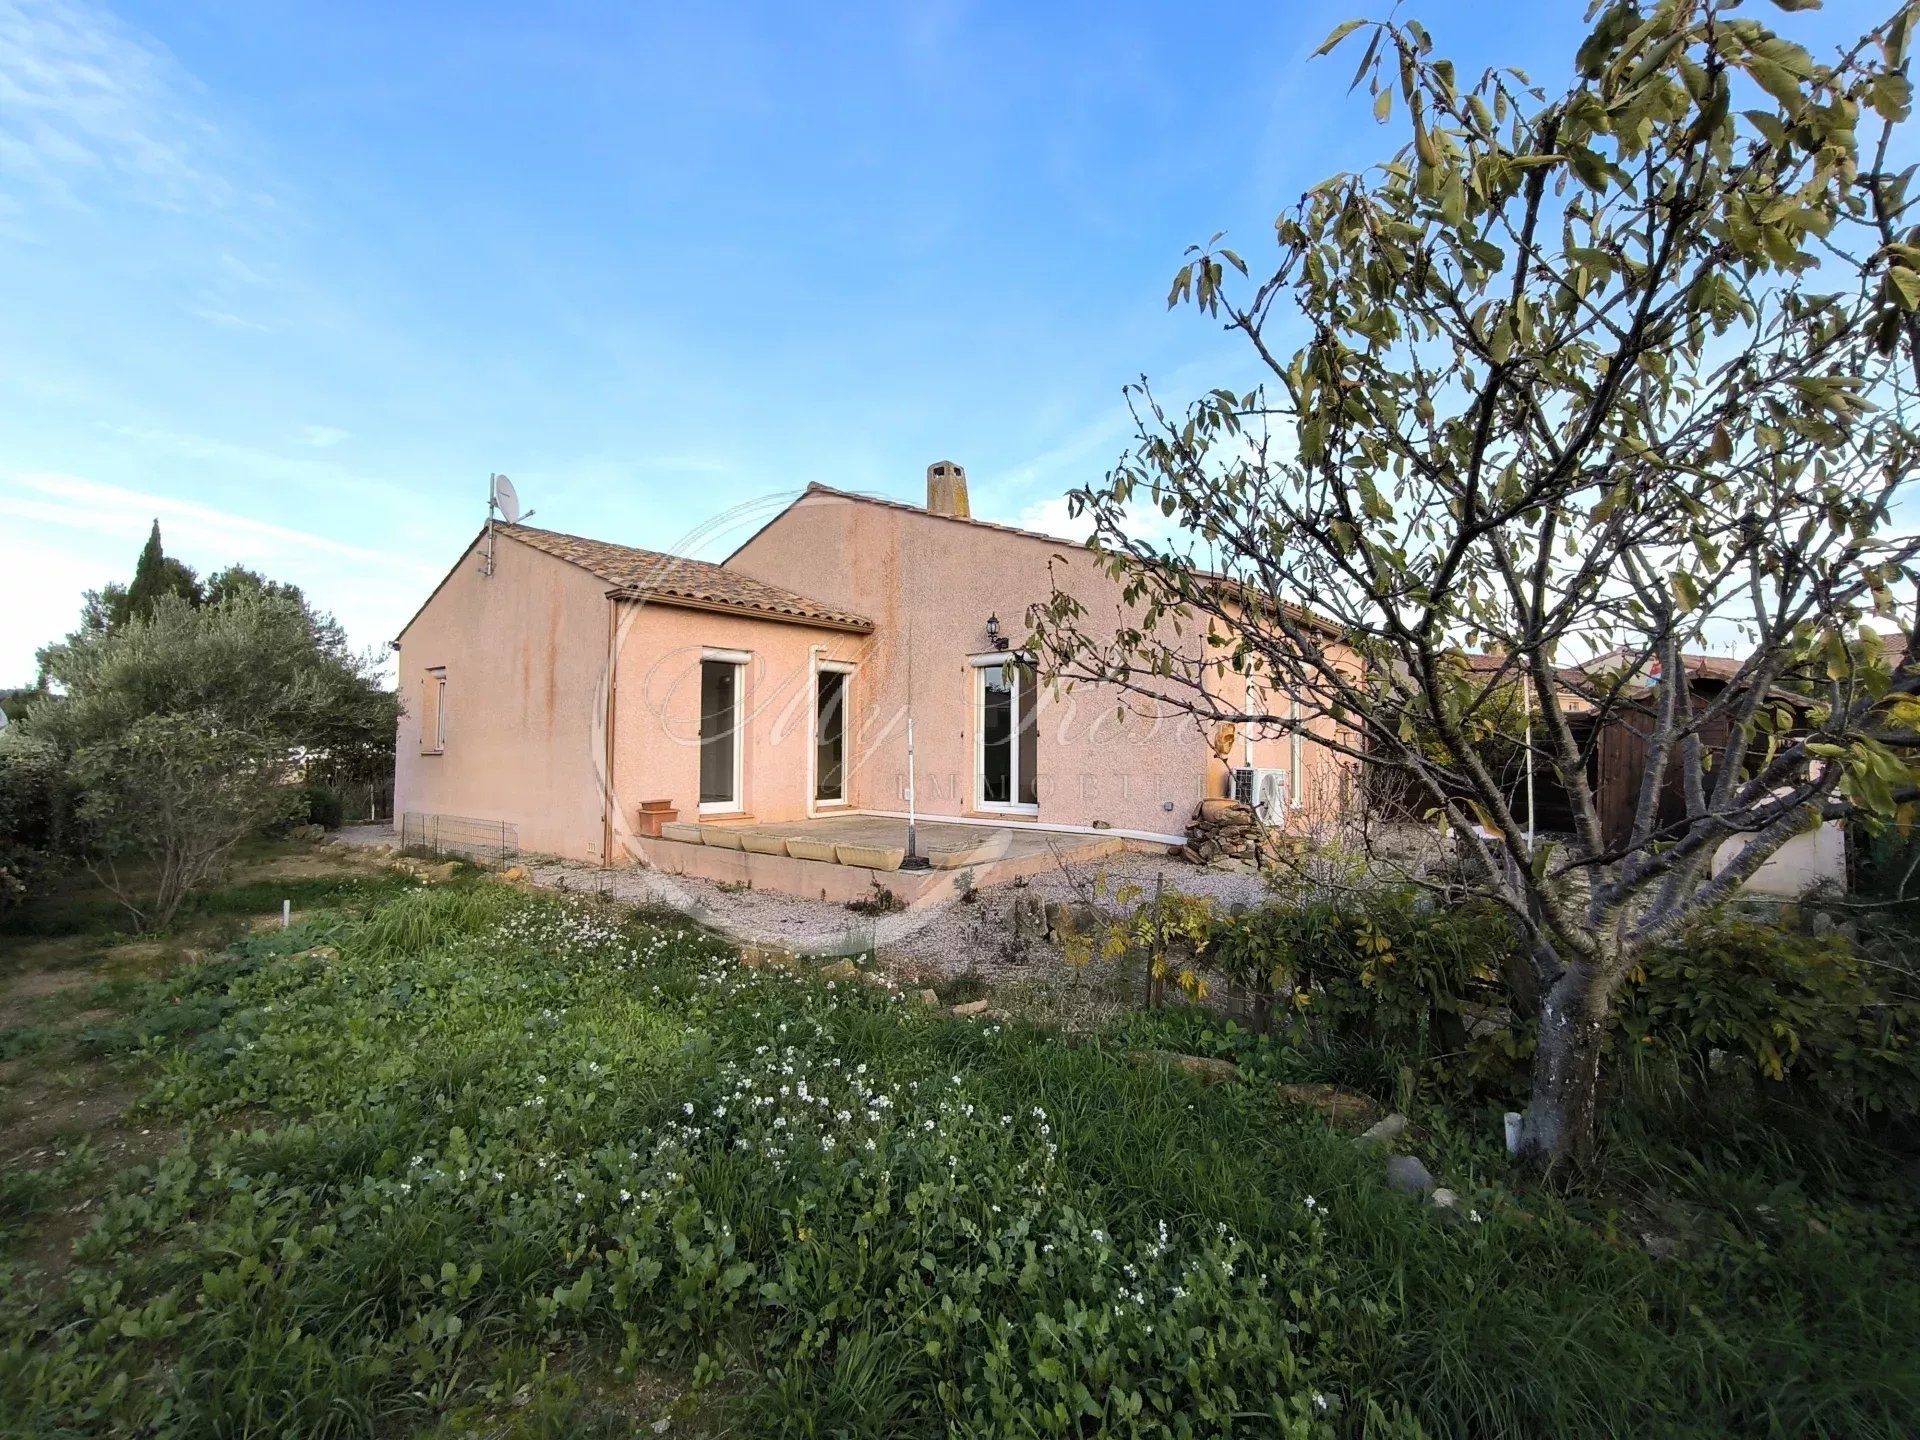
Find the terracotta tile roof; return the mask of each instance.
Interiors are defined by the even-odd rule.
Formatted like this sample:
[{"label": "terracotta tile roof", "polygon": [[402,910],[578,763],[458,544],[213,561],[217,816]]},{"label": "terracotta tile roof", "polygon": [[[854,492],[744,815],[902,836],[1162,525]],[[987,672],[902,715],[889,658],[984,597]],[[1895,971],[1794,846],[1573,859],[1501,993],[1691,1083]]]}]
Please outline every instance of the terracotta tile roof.
[{"label": "terracotta tile roof", "polygon": [[[1729,682],[1739,678],[1748,662],[1743,656],[1713,655],[1697,652],[1683,652],[1681,659],[1683,667],[1696,678],[1724,682]],[[1622,669],[1636,671],[1649,665],[1651,659],[1646,653],[1618,647],[1580,663],[1577,668],[1594,675]]]},{"label": "terracotta tile roof", "polygon": [[840,610],[713,563],[520,525],[499,525],[499,532],[571,563],[608,582],[617,596],[745,613],[866,633],[874,627],[866,617]]}]

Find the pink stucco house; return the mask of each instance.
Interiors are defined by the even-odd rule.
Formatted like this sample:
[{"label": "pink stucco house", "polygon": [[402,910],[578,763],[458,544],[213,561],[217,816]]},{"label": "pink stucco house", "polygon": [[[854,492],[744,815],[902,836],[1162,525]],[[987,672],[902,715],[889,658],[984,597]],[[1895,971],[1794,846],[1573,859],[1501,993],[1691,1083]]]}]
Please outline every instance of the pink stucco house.
[{"label": "pink stucco house", "polygon": [[731,847],[729,832],[844,815],[903,817],[908,809],[907,718],[914,719],[917,813],[931,820],[1175,844],[1201,798],[1227,793],[1233,765],[1283,772],[1289,817],[1307,818],[1343,785],[1343,764],[1304,735],[1236,739],[1224,760],[1195,721],[1084,687],[1068,690],[1009,661],[1029,604],[1046,599],[1056,581],[1097,615],[1123,615],[1120,591],[1081,545],[970,517],[961,467],[930,466],[926,507],[812,486],[718,565],[514,524],[483,530],[395,641],[404,711],[396,749],[396,811],[509,821],[523,850],[616,865],[658,859],[665,812]]}]

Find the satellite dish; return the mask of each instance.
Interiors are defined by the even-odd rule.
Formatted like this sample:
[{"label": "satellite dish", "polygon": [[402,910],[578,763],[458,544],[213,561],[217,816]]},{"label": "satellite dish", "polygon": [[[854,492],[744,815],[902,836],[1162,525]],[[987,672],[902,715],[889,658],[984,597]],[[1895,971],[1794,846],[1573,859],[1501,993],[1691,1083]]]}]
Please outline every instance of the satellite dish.
[{"label": "satellite dish", "polygon": [[520,505],[515,488],[509,478],[501,473],[490,478],[490,507],[498,510],[505,523],[517,524],[521,517]]}]

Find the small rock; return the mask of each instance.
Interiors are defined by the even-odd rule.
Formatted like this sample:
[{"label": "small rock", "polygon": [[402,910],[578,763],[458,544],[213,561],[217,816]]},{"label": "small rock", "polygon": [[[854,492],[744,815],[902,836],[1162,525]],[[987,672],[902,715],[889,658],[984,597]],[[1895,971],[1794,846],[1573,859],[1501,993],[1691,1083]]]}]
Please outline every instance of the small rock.
[{"label": "small rock", "polygon": [[1084,901],[1076,901],[1067,908],[1067,920],[1069,927],[1081,933],[1098,934],[1106,921],[1106,913],[1095,903]]},{"label": "small rock", "polygon": [[1336,1125],[1372,1123],[1380,1118],[1380,1107],[1369,1097],[1331,1084],[1309,1083],[1305,1084],[1282,1084],[1276,1087],[1276,1095],[1282,1103],[1307,1107],[1317,1111]]},{"label": "small rock", "polygon": [[860,972],[852,959],[845,957],[818,970],[818,977],[826,981],[842,981],[854,979]]},{"label": "small rock", "polygon": [[921,1004],[929,1007],[938,1006],[940,999],[938,993],[932,988],[923,988],[914,993],[914,998]]},{"label": "small rock", "polygon": [[742,951],[741,963],[744,968],[752,970],[779,970],[790,971],[799,967],[797,957],[788,951],[759,946],[749,946]]},{"label": "small rock", "polygon": [[1189,1055],[1157,1049],[1130,1052],[1127,1058],[1134,1065],[1144,1067],[1162,1066],[1180,1069],[1210,1082],[1239,1079],[1241,1074],[1233,1062],[1221,1059]]},{"label": "small rock", "polygon": [[1641,1233],[1640,1240],[1643,1248],[1650,1257],[1657,1259],[1668,1259],[1675,1255],[1679,1248],[1677,1239],[1670,1235],[1648,1231]]},{"label": "small rock", "polygon": [[528,870],[524,866],[516,865],[507,869],[503,874],[503,879],[512,883],[525,882],[530,878]]},{"label": "small rock", "polygon": [[859,973],[859,978],[871,988],[890,990],[896,988],[895,983],[888,975],[878,971],[865,971]]},{"label": "small rock", "polygon": [[1466,1034],[1470,1039],[1490,1038],[1512,1029],[1511,1011],[1504,1006],[1487,1006],[1470,1003],[1462,1003],[1459,1010],[1459,1016]]},{"label": "small rock", "polygon": [[1355,1145],[1390,1144],[1403,1136],[1410,1125],[1407,1117],[1397,1112],[1387,1115],[1355,1139]]},{"label": "small rock", "polygon": [[951,1013],[956,1016],[966,1018],[980,1015],[987,1011],[990,1005],[990,1001],[986,997],[952,1006]]},{"label": "small rock", "polygon": [[1407,1194],[1425,1195],[1437,1189],[1437,1182],[1426,1166],[1418,1158],[1407,1155],[1393,1155],[1386,1162],[1385,1175],[1388,1184],[1393,1188]]},{"label": "small rock", "polygon": [[1433,1190],[1429,1198],[1429,1202],[1434,1208],[1450,1210],[1456,1207],[1458,1198],[1455,1192],[1446,1187],[1440,1187]]}]

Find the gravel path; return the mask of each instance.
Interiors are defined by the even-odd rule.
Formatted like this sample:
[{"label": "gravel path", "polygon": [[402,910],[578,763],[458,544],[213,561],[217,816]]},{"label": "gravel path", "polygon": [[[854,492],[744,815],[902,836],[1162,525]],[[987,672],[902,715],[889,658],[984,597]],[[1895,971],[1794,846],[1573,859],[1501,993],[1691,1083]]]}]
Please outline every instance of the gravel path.
[{"label": "gravel path", "polygon": [[[824,955],[873,952],[899,974],[930,979],[972,974],[991,984],[1034,978],[1058,967],[1059,951],[1041,942],[1021,954],[1011,945],[1013,903],[1023,895],[1066,902],[1091,898],[1096,879],[1105,879],[1103,907],[1113,911],[1112,892],[1129,883],[1150,894],[1157,880],[1170,890],[1213,897],[1218,905],[1258,902],[1264,891],[1258,876],[1205,870],[1163,854],[1141,851],[1045,872],[1029,879],[977,891],[974,899],[929,903],[888,915],[864,916],[837,904],[774,892],[724,887],[713,882],[637,868],[612,869],[538,857],[521,860],[535,884],[568,891],[605,894],[628,903],[664,905],[692,917],[748,946]],[[396,833],[385,825],[359,825],[336,830],[330,838],[360,847],[396,843]]]}]

